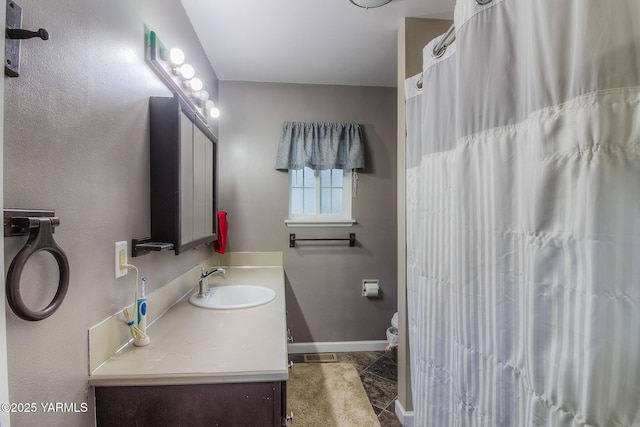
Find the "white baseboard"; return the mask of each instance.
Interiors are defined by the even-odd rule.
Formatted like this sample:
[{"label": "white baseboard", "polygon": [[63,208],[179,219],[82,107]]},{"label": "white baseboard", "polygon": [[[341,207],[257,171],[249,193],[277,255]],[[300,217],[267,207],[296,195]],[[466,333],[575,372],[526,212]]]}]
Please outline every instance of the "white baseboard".
[{"label": "white baseboard", "polygon": [[330,342],[319,342],[297,343],[288,344],[288,353],[315,353],[338,352],[378,351],[384,351],[389,342],[382,340],[378,341],[352,341]]},{"label": "white baseboard", "polygon": [[414,415],[413,411],[406,411],[398,399],[395,402],[395,413],[398,419],[404,427],[414,427]]}]

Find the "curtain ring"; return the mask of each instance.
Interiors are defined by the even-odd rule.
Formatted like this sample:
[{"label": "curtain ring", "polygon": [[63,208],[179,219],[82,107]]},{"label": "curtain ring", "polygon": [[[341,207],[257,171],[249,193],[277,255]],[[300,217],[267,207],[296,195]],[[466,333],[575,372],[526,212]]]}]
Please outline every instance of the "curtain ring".
[{"label": "curtain ring", "polygon": [[443,35],[435,45],[432,50],[432,56],[435,58],[440,58],[446,51],[448,46],[455,41],[456,36],[455,35],[455,25],[451,25],[447,32]]},{"label": "curtain ring", "polygon": [[[8,303],[17,316],[25,320],[34,321],[42,320],[52,315],[60,306],[68,290],[69,278],[69,264],[66,256],[62,249],[55,242],[52,235],[52,220],[57,220],[57,218],[44,217],[46,218],[29,218],[38,220],[38,226],[31,228],[28,240],[24,247],[20,250],[13,260],[8,271],[6,285],[6,291]],[[46,251],[53,255],[59,267],[59,281],[56,293],[50,303],[42,311],[35,311],[28,308],[21,297],[20,288],[20,278],[26,262],[30,256],[39,251]]]},{"label": "curtain ring", "polygon": [[438,50],[434,49],[432,52],[432,56],[435,58],[440,58],[446,52],[447,46],[443,44]]}]

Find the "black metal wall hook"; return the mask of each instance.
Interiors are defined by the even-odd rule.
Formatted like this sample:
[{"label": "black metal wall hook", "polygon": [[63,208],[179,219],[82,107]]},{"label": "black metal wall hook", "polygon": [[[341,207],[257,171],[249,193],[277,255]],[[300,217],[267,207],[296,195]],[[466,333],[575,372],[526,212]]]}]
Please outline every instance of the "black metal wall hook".
[{"label": "black metal wall hook", "polygon": [[39,38],[47,41],[50,37],[47,29],[41,28],[36,31],[30,31],[22,28],[22,9],[14,0],[6,0],[6,19],[5,42],[5,75],[11,77],[18,77],[20,73],[20,60],[21,40],[25,40],[33,38]]},{"label": "black metal wall hook", "polygon": [[7,28],[6,31],[6,38],[11,39],[23,39],[21,40],[28,39],[38,37],[43,40],[48,40],[50,36],[46,29],[41,28],[36,31],[31,31],[23,29]]},{"label": "black metal wall hook", "polygon": [[[67,293],[69,281],[69,265],[68,260],[64,252],[53,239],[53,233],[54,227],[60,224],[59,218],[53,216],[54,211],[45,211],[10,209],[4,209],[4,220],[5,236],[14,236],[29,233],[29,237],[25,245],[14,258],[8,270],[6,284],[6,292],[9,305],[17,316],[25,320],[34,321],[42,320],[50,316],[59,308]],[[57,262],[59,270],[59,281],[56,293],[52,300],[43,310],[35,311],[26,306],[22,298],[20,290],[20,278],[28,258],[39,251],[45,251],[51,253]]]}]

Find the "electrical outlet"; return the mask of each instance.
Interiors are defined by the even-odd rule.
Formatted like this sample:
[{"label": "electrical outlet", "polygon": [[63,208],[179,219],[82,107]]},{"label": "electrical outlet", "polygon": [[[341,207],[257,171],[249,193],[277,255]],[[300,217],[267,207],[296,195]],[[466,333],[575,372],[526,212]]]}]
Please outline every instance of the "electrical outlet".
[{"label": "electrical outlet", "polygon": [[127,274],[128,269],[123,265],[128,264],[127,241],[121,241],[115,243],[115,278],[121,277]]}]

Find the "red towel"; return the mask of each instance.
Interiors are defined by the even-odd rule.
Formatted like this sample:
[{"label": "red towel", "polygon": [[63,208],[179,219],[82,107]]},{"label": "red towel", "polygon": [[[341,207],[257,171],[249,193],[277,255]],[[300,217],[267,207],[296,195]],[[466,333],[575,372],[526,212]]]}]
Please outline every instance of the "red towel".
[{"label": "red towel", "polygon": [[216,252],[223,254],[225,253],[227,240],[227,231],[228,227],[227,218],[227,212],[220,211],[217,213],[218,217],[218,239],[214,243],[214,248]]}]

